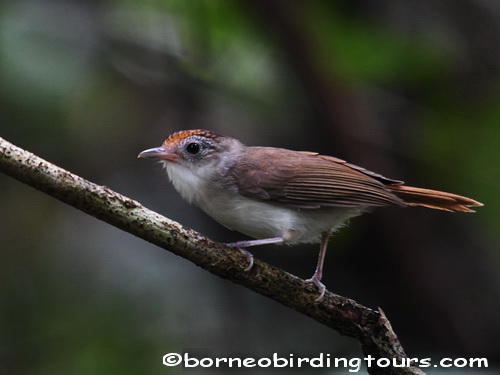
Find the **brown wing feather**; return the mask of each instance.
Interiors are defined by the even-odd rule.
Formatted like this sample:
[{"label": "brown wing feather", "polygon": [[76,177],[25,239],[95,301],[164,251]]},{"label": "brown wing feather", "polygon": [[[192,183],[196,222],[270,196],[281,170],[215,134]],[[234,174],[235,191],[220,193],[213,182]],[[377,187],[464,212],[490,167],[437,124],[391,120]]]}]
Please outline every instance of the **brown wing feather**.
[{"label": "brown wing feather", "polygon": [[384,183],[398,185],[400,181],[391,180],[377,174],[349,164],[340,159],[307,152],[299,152],[276,148],[258,147],[249,147],[246,154],[230,171],[242,195],[257,199],[280,202],[296,208],[345,207],[399,205],[405,205],[403,201],[385,187]]}]

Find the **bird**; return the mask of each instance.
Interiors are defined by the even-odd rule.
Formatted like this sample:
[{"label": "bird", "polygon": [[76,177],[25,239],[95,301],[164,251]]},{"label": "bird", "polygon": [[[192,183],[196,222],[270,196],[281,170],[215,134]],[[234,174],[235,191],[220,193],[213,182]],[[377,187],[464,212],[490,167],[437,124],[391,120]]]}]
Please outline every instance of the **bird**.
[{"label": "bird", "polygon": [[247,257],[248,265],[244,271],[251,270],[254,256],[245,248],[267,244],[278,244],[321,243],[316,269],[312,277],[306,280],[314,284],[318,291],[317,302],[323,298],[326,288],[322,281],[323,265],[330,236],[350,219],[376,207],[385,206],[418,206],[447,211],[474,212],[472,208],[483,206],[481,202],[459,195],[430,189],[406,186],[403,181],[391,179],[335,157],[307,151],[295,151],[283,148],[247,146],[235,138],[207,130],[196,129],[178,131],[168,136],[160,147],[148,149],[139,153],[138,157],[157,160],[163,163],[169,178],[174,187],[185,200],[199,207],[223,226],[254,238],[226,244],[238,249]]}]

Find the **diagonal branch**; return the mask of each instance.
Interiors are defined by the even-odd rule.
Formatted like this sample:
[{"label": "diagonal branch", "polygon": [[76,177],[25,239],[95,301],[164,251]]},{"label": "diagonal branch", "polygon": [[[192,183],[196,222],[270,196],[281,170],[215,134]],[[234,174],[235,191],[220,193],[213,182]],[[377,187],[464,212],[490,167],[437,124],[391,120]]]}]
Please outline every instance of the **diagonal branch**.
[{"label": "diagonal branch", "polygon": [[[97,185],[44,160],[0,138],[0,170],[10,176],[97,218],[184,258],[220,277],[230,280],[306,315],[343,335],[358,339],[365,355],[374,358],[394,358],[398,364],[408,360],[398,339],[382,311],[377,311],[363,306],[350,299],[328,292],[320,302],[315,302],[317,291],[314,286],[295,276],[256,259],[253,268],[247,272],[243,271],[247,264],[246,258],[238,251],[210,240],[199,233],[146,208],[136,201],[126,197],[104,186]],[[370,374],[424,374],[414,366],[402,367],[375,367],[373,360],[368,370]]]}]

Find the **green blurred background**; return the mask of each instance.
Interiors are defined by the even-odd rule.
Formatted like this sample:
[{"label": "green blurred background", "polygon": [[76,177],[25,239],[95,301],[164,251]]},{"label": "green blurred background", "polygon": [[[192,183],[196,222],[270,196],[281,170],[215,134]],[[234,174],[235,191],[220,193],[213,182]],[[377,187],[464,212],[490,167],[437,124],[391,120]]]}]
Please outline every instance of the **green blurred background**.
[{"label": "green blurred background", "polygon": [[[141,150],[159,145],[168,134],[181,129],[206,128],[239,138],[246,144],[279,146],[334,155],[409,184],[455,192],[486,203],[476,214],[453,214],[418,208],[384,208],[354,220],[331,241],[323,279],[329,290],[384,310],[410,357],[487,357],[491,364],[500,359],[500,255],[498,251],[500,211],[498,196],[500,151],[500,2],[493,0],[272,1],[260,0],[112,0],[4,0],[0,5],[0,136],[98,184],[105,185],[219,241],[230,242],[244,237],[220,227],[199,210],[180,200],[159,165],[135,158]],[[358,343],[272,301],[208,273],[186,261],[82,213],[0,173],[0,374],[148,374],[181,373],[181,369],[161,365],[162,354],[196,348],[222,356],[233,353],[268,356],[275,351],[305,356],[323,352],[335,357],[361,357]],[[314,270],[318,249],[317,245],[290,247],[269,246],[252,250],[255,256],[306,279]]]}]

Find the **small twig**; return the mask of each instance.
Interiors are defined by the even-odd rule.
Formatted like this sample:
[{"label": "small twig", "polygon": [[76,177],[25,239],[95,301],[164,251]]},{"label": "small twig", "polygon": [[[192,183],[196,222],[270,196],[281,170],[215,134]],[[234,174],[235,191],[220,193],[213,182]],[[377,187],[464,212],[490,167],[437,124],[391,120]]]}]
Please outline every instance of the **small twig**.
[{"label": "small twig", "polygon": [[[253,268],[248,272],[243,271],[248,264],[245,256],[229,247],[212,241],[200,234],[146,208],[136,201],[126,197],[104,186],[97,185],[44,160],[0,138],[0,170],[14,178],[50,195],[78,209],[188,260],[216,275],[230,280],[304,314],[344,335],[358,339],[366,356],[371,355],[374,359],[382,358],[397,359],[399,364],[406,356],[398,339],[382,311],[377,311],[363,306],[350,299],[328,292],[320,302],[315,302],[317,291],[314,286],[295,276],[256,259]],[[369,374],[424,374],[417,367],[394,368],[390,367],[368,367]]]}]

